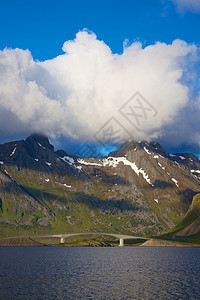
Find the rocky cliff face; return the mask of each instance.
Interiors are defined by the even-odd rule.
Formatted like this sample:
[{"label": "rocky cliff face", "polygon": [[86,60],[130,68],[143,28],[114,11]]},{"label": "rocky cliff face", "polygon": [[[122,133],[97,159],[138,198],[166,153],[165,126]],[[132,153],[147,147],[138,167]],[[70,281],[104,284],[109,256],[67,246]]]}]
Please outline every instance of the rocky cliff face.
[{"label": "rocky cliff face", "polygon": [[4,232],[15,230],[24,232],[75,231],[104,231],[145,235],[155,235],[171,228],[180,222],[192,203],[193,196],[200,191],[199,181],[200,169],[200,160],[192,154],[185,153],[169,154],[157,143],[128,141],[118,150],[111,153],[107,157],[93,158],[81,158],[70,156],[62,150],[54,152],[54,148],[45,136],[37,135],[32,135],[24,141],[18,141],[0,145],[0,220]]}]

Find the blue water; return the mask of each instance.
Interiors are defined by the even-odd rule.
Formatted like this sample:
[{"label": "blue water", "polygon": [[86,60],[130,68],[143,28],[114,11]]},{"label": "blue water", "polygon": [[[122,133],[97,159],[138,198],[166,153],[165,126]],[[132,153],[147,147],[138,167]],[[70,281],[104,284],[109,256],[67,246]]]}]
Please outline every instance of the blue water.
[{"label": "blue water", "polygon": [[93,248],[79,247],[81,248],[69,247],[0,247],[0,299],[200,299],[200,248],[169,248],[157,247],[149,248],[137,247]]}]

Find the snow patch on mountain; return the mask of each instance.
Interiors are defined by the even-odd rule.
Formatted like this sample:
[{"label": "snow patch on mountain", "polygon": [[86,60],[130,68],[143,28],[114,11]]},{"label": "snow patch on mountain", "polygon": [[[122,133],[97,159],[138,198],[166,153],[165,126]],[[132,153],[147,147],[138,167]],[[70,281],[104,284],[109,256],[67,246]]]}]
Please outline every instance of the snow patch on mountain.
[{"label": "snow patch on mountain", "polygon": [[147,154],[151,155],[151,152],[145,147],[143,147],[143,148]]},{"label": "snow patch on mountain", "polygon": [[72,165],[70,166],[74,165],[74,159],[73,158],[68,156],[63,156],[65,157],[60,157],[60,159],[64,161],[65,162],[66,162],[70,165]]},{"label": "snow patch on mountain", "polygon": [[178,182],[175,178],[172,178],[172,181],[177,185],[175,186],[179,187]]},{"label": "snow patch on mountain", "polygon": [[[60,157],[60,156],[58,157],[66,163],[75,168],[79,171],[83,170],[82,169],[82,166],[76,165],[75,161],[72,157],[68,156]],[[82,159],[78,159],[77,162],[80,163],[80,160]]]},{"label": "snow patch on mountain", "polygon": [[76,166],[77,169],[81,171],[82,170],[82,166]]},{"label": "snow patch on mountain", "polygon": [[197,173],[200,173],[200,171],[198,170],[191,170],[192,174],[193,172]]},{"label": "snow patch on mountain", "polygon": [[10,155],[10,157],[14,155],[16,150],[16,146]]},{"label": "snow patch on mountain", "polygon": [[100,166],[103,166],[103,164],[100,164],[91,162],[87,162],[82,159],[78,159],[78,163],[86,165]]},{"label": "snow patch on mountain", "polygon": [[135,173],[139,176],[141,174],[146,181],[151,185],[153,186],[147,173],[141,168],[139,169],[135,163],[136,162],[131,162],[124,157],[110,157],[103,159],[101,164],[99,163],[87,162],[82,159],[79,159],[78,161],[80,164],[89,165],[104,166],[102,167],[108,166],[116,168],[119,163],[123,163],[125,165],[130,166]]},{"label": "snow patch on mountain", "polygon": [[46,148],[47,147],[43,147],[38,141],[37,144],[45,150]]},{"label": "snow patch on mountain", "polygon": [[68,188],[71,188],[71,185],[69,185],[64,184],[62,185]]},{"label": "snow patch on mountain", "polygon": [[165,166],[164,168],[158,161],[158,165],[164,170],[165,170]]}]

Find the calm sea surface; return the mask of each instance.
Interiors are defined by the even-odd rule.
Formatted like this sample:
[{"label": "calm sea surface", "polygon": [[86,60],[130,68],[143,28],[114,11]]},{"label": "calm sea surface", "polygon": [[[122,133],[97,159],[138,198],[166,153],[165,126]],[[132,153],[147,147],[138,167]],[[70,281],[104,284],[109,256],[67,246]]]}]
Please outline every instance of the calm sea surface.
[{"label": "calm sea surface", "polygon": [[160,247],[146,248],[139,247],[91,248],[79,247],[81,248],[69,247],[0,247],[0,299],[200,299],[200,248],[164,248]]}]

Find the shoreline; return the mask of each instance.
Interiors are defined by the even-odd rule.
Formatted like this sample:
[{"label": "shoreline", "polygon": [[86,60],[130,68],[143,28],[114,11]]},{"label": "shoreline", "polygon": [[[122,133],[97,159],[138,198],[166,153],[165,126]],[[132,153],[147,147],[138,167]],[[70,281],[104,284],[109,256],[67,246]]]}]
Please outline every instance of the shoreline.
[{"label": "shoreline", "polygon": [[[84,242],[80,244],[74,243],[67,243],[63,245],[58,243],[56,244],[48,242],[49,243],[42,242],[35,240],[28,236],[26,237],[16,237],[4,238],[0,238],[0,247],[24,246],[28,247],[30,246],[51,247],[57,246],[60,247],[119,247],[117,246],[119,245],[110,243],[99,241],[84,241]],[[126,244],[125,242],[125,247],[137,247],[135,246],[144,247],[186,247],[195,248],[200,247],[200,244],[186,243],[181,242],[164,240],[153,238],[149,240],[142,243],[134,244],[135,245]]]}]

